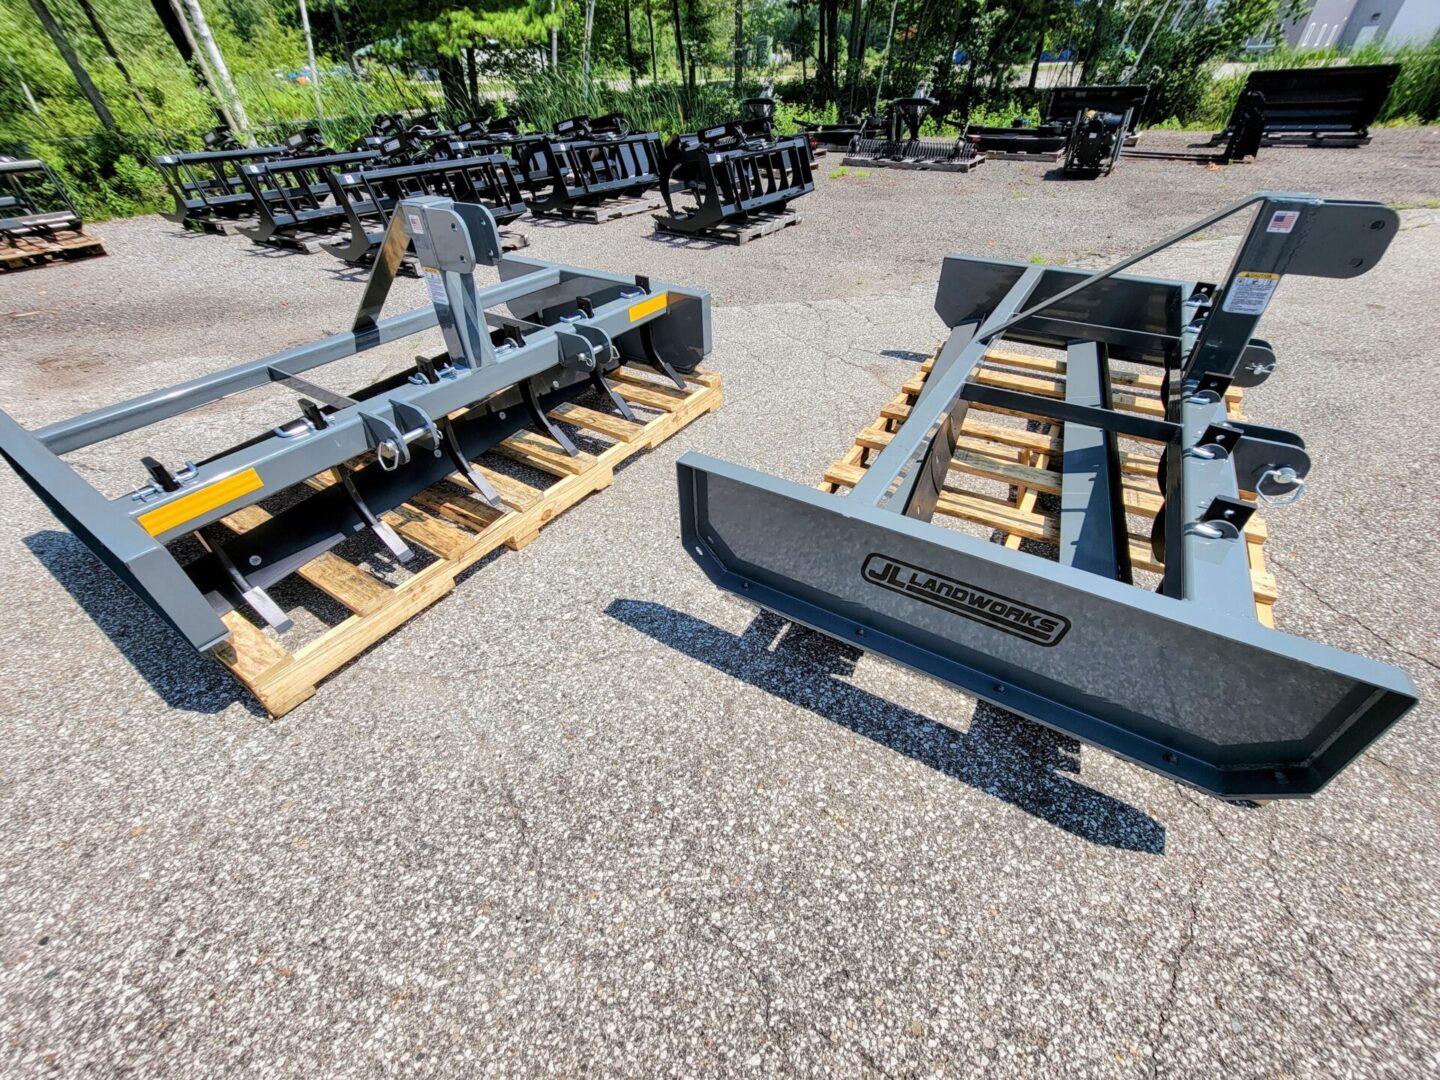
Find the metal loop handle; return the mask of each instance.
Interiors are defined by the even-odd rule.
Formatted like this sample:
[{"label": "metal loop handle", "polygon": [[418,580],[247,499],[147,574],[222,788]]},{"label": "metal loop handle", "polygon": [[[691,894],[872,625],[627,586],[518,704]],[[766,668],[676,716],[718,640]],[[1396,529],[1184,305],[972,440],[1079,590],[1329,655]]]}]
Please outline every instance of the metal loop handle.
[{"label": "metal loop handle", "polygon": [[[1278,468],[1267,468],[1256,481],[1256,494],[1260,501],[1268,506],[1279,507],[1293,505],[1303,496],[1305,489],[1305,482],[1293,468],[1287,466]],[[1272,481],[1290,490],[1273,494],[1265,491],[1266,481]]]}]

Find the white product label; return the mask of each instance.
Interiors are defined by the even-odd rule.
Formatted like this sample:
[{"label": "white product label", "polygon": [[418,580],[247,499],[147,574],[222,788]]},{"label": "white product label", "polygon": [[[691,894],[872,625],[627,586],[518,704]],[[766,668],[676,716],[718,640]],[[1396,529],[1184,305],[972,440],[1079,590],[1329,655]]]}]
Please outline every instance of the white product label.
[{"label": "white product label", "polygon": [[448,304],[448,300],[441,275],[436,271],[429,268],[424,268],[424,276],[429,296],[434,304]]},{"label": "white product label", "polygon": [[1280,274],[1243,272],[1236,276],[1223,302],[1222,310],[1228,313],[1247,315],[1259,315],[1264,312],[1280,280]]},{"label": "white product label", "polygon": [[1267,232],[1274,233],[1290,233],[1297,223],[1299,216],[1299,211],[1277,211],[1273,213],[1267,228]]},{"label": "white product label", "polygon": [[407,212],[407,219],[411,229],[412,235],[420,235],[425,233],[422,216],[420,214],[412,212]]}]

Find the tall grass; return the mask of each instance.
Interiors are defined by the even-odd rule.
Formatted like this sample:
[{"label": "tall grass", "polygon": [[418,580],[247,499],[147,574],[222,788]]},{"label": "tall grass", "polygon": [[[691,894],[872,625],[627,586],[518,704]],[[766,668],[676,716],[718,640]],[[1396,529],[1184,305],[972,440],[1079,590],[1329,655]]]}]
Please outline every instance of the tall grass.
[{"label": "tall grass", "polygon": [[513,98],[506,108],[531,128],[546,131],[562,120],[579,115],[601,115],[613,112],[625,113],[633,129],[653,130],[667,136],[719,124],[739,117],[741,104],[730,83],[702,83],[692,91],[680,84],[650,84],[626,88],[613,87],[596,78],[587,87],[576,73],[560,69],[544,69],[521,78],[513,84]]}]

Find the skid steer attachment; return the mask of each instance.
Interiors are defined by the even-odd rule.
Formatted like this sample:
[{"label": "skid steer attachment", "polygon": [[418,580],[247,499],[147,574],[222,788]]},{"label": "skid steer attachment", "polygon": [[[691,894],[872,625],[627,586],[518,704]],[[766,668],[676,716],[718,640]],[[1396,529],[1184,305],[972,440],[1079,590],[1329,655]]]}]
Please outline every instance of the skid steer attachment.
[{"label": "skid steer attachment", "polygon": [[239,231],[259,244],[310,252],[318,250],[321,237],[346,225],[347,211],[344,205],[333,201],[328,177],[331,172],[361,169],[379,164],[378,154],[366,151],[318,156],[289,157],[241,165],[241,175],[253,202],[257,223],[240,227]]},{"label": "skid steer attachment", "polygon": [[159,155],[151,159],[167,185],[175,204],[173,212],[162,214],[166,219],[192,230],[223,234],[232,230],[236,221],[256,214],[254,198],[246,186],[240,171],[243,165],[267,161],[284,156],[285,148],[278,145],[251,148],[225,148]]},{"label": "skid steer attachment", "polygon": [[64,186],[48,165],[38,160],[0,157],[0,272],[42,264],[58,259],[72,259],[106,254],[100,239],[84,234],[82,219]]},{"label": "skid steer attachment", "polygon": [[[477,456],[523,434],[553,468],[575,460],[578,474],[587,459],[549,414],[566,410],[601,430],[616,430],[645,446],[655,435],[635,420],[612,380],[637,379],[624,365],[645,365],[680,385],[710,348],[709,294],[628,276],[501,256],[498,230],[487,208],[430,196],[405,201],[394,217],[350,330],[30,432],[0,412],[0,453],[61,521],[196,649],[206,650],[253,626],[229,614],[241,609],[282,634],[291,623],[268,590],[292,573],[315,573],[316,562],[349,537],[369,530],[399,564],[412,560],[412,542],[440,555],[448,546],[436,533],[464,536],[437,519],[418,535],[404,526],[425,516],[407,507],[410,500],[447,478],[466,493],[446,503],[464,521],[510,519],[506,499],[526,499],[525,486],[474,466]],[[61,456],[263,386],[294,391],[294,417],[222,452],[182,465],[142,457],[143,480],[132,493],[111,500],[89,484]],[[445,350],[360,390],[346,392],[320,384],[327,365],[439,327]],[[433,304],[387,318],[379,315],[401,256],[411,242],[424,269]],[[644,391],[624,388],[632,400],[672,402],[685,396],[648,380]],[[359,612],[385,584],[371,578],[356,603],[353,586],[339,590]],[[396,587],[388,627],[417,609]],[[603,403],[599,409],[567,405],[587,392]],[[476,280],[480,266],[499,267],[498,283]],[[452,585],[459,557],[444,568]],[[418,573],[410,579],[427,588],[434,582]]]},{"label": "skid steer attachment", "polygon": [[[369,266],[380,249],[394,211],[404,198],[435,194],[460,202],[485,205],[499,226],[505,226],[526,212],[513,162],[497,154],[449,160],[325,174],[334,204],[343,207],[350,230],[350,237],[321,243],[324,248],[351,266]],[[513,238],[506,248],[521,246]]]},{"label": "skid steer attachment", "polygon": [[533,214],[572,216],[586,208],[593,208],[609,200],[637,197],[660,183],[661,141],[657,132],[630,132],[625,117],[616,114],[594,119],[582,115],[557,124],[554,132],[514,145],[528,190],[527,202]]},{"label": "skid steer attachment", "polygon": [[[803,136],[775,138],[764,132],[771,126],[768,118],[759,117],[746,121],[727,124],[696,133],[676,136],[666,148],[661,186],[666,212],[654,216],[661,231],[723,239],[737,239],[781,227],[791,201],[814,190],[808,140]],[[773,106],[771,99],[754,99]]]},{"label": "skid steer attachment", "polygon": [[1091,109],[1079,113],[1071,124],[1063,170],[1066,176],[1095,178],[1109,175],[1119,160],[1125,145],[1125,135],[1131,114],[1128,109],[1124,114],[1106,113]]},{"label": "skid steer attachment", "polygon": [[[899,430],[875,432],[847,495],[820,491],[693,453],[678,465],[683,543],[715,584],[784,617],[938,678],[974,695],[1217,796],[1248,799],[1309,796],[1318,791],[1416,702],[1415,686],[1395,668],[1279,632],[1258,621],[1246,532],[1255,504],[1291,502],[1301,491],[1311,462],[1298,435],[1229,418],[1223,401],[1231,387],[1258,386],[1275,366],[1270,348],[1251,334],[1284,273],[1344,279],[1364,273],[1383,255],[1399,224],[1395,212],[1376,203],[1330,201],[1307,195],[1265,194],[1249,198],[1098,274],[951,255],[943,265],[935,309],[952,330]],[[956,485],[974,470],[1028,484],[1055,484],[1060,510],[1050,549],[1016,550],[937,523],[965,516],[964,502],[1006,506],[992,495],[956,495]],[[1119,271],[1244,208],[1257,214],[1222,284],[1128,276]],[[964,429],[973,411],[1012,445],[1038,440],[1053,472],[978,457]],[[985,378],[986,355],[1003,340],[1061,351],[1055,362],[1031,352],[1018,356],[1032,370],[1064,371],[1063,379]],[[1128,514],[1156,512],[1153,543],[1160,584],[1137,577],[1152,554],[1130,543]],[[1145,370],[1160,394],[1140,411],[1124,400]],[[1133,487],[1137,465],[1157,475],[1160,499]]]},{"label": "skid steer attachment", "polygon": [[925,119],[937,105],[923,85],[918,88],[914,97],[893,100],[888,107],[885,132],[877,136],[863,131],[854,138],[843,164],[853,166],[968,172],[986,160],[963,132],[954,139],[920,138],[920,129]]}]

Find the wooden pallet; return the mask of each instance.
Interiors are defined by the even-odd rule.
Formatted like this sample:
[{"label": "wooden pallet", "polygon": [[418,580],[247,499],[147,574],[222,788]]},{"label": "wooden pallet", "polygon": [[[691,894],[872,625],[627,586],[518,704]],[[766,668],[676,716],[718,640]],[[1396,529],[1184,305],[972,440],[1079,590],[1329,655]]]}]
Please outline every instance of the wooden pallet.
[{"label": "wooden pallet", "polygon": [[0,273],[44,265],[53,261],[78,259],[106,255],[103,244],[98,238],[73,230],[61,230],[49,236],[26,236],[0,240]]},{"label": "wooden pallet", "polygon": [[[1040,495],[1059,495],[1061,484],[1062,423],[972,402],[962,425],[947,482],[935,512],[993,529],[999,543],[1016,550],[1025,540],[1057,545],[1060,536],[1059,515],[1038,505]],[[826,470],[820,489],[833,493],[857,485],[875,454],[886,446],[914,407],[936,360],[933,355],[871,424],[860,432],[850,450]],[[992,348],[974,377],[983,384],[1062,399],[1066,361]],[[1120,453],[1123,504],[1128,514],[1153,520],[1163,502],[1157,487],[1159,444],[1125,438]],[[1258,621],[1273,629],[1277,582],[1266,566],[1263,547],[1268,535],[1264,519],[1253,514],[1245,528]],[[1116,372],[1112,374],[1113,401],[1122,410],[1163,418],[1159,375]],[[1136,529],[1129,536],[1129,553],[1133,569],[1159,574],[1164,567],[1153,555],[1148,532]],[[1240,388],[1232,388],[1225,397],[1229,418],[1242,421]],[[1009,485],[1009,496],[998,497],[970,478]],[[1030,421],[1023,426],[994,422],[1004,415]],[[1253,501],[1253,492],[1241,495]]]},{"label": "wooden pallet", "polygon": [[660,207],[660,200],[653,198],[644,197],[635,199],[623,199],[611,200],[592,206],[584,205],[544,212],[531,211],[535,217],[592,223],[599,223],[653,211]]},{"label": "wooden pallet", "polygon": [[[523,548],[558,514],[612,483],[616,467],[631,456],[660,444],[700,417],[717,409],[724,400],[720,375],[703,371],[688,376],[684,392],[645,373],[623,368],[609,377],[619,394],[652,417],[639,423],[572,403],[559,406],[548,415],[609,445],[599,452],[569,457],[556,441],[532,432],[520,432],[492,451],[555,479],[541,489],[496,470],[487,453],[474,463],[511,508],[504,513],[468,496],[456,496],[450,483],[434,486],[382,517],[410,544],[433,554],[436,560],[395,586],[332,551],[299,568],[297,575],[353,613],[293,652],[275,635],[233,611],[222,617],[232,636],[212,653],[257,699],[272,717],[280,717],[313,695],[321,681],[449,593],[458,575],[500,547]],[[258,525],[269,517],[262,507],[248,507],[222,521],[237,534]],[[309,483],[319,489],[332,481],[317,477]],[[464,487],[456,474],[449,481]]]},{"label": "wooden pallet", "polygon": [[749,215],[747,222],[727,222],[696,232],[690,232],[672,226],[659,214],[655,218],[658,229],[680,236],[740,245],[800,223],[802,219],[797,211],[788,208],[780,211],[762,211]]}]

